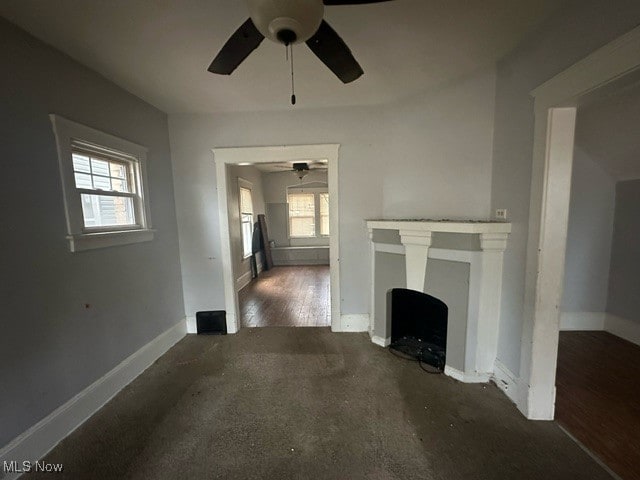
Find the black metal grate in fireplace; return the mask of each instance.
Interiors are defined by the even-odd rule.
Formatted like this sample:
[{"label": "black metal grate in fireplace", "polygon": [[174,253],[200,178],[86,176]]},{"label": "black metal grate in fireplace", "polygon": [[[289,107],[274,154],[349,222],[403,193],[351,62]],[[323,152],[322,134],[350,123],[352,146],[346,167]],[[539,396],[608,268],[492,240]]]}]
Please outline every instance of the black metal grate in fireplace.
[{"label": "black metal grate in fireplace", "polygon": [[433,367],[439,371],[444,371],[446,360],[446,351],[448,308],[444,302],[428,294],[412,290],[398,288],[390,291],[389,296],[391,323],[391,350]]}]

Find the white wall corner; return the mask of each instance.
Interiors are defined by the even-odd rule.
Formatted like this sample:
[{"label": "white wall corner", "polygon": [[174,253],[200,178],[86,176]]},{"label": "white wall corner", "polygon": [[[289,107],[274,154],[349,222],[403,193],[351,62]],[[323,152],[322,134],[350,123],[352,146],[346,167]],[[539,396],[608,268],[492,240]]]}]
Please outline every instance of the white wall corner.
[{"label": "white wall corner", "polygon": [[340,329],[332,330],[338,332],[369,332],[370,328],[370,322],[368,312],[363,314],[341,314],[341,324]]},{"label": "white wall corner", "polygon": [[607,313],[605,316],[604,325],[604,330],[619,337],[638,345],[640,345],[640,322],[638,322]]},{"label": "white wall corner", "polygon": [[[143,372],[175,344],[186,335],[186,323],[183,319],[124,360],[118,365],[37,423],[21,434],[0,450],[0,466],[5,462],[16,461],[20,464],[24,461],[33,461],[41,459],[60,442],[88,419],[127,385]],[[10,480],[18,478],[19,474],[8,473],[1,479]]]},{"label": "white wall corner", "polygon": [[560,331],[599,331],[605,329],[605,312],[561,312],[560,317]]},{"label": "white wall corner", "polygon": [[501,391],[502,390],[511,401],[517,404],[520,398],[519,385],[519,378],[504,365],[503,363],[496,359],[494,367],[494,372],[491,379]]}]

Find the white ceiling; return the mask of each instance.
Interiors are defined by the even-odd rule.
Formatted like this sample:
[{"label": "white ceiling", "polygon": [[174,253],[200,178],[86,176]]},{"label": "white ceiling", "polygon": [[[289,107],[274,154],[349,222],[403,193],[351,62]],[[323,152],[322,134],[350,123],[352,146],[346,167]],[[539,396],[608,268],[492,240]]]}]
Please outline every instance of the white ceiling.
[{"label": "white ceiling", "polygon": [[[228,38],[248,16],[244,2],[237,0],[3,0],[0,4],[1,15],[167,113],[231,111],[257,111],[289,108],[290,78],[283,47],[267,40],[229,77],[213,75],[205,70]],[[295,51],[297,108],[317,108],[339,106],[382,104],[444,84],[493,63],[510,50],[563,2],[559,0],[398,0],[374,5],[326,7],[325,18],[344,39],[365,71],[365,76],[345,86],[302,44]]]},{"label": "white ceiling", "polygon": [[640,179],[640,83],[636,83],[603,98],[592,104],[579,108],[576,127],[576,144],[588,153],[606,171],[616,180]]}]

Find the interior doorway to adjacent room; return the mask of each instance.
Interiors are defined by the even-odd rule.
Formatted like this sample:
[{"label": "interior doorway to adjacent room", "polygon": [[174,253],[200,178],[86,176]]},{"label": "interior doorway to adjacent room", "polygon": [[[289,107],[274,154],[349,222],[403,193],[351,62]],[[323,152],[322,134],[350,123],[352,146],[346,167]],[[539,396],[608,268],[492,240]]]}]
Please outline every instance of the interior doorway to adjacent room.
[{"label": "interior doorway to adjacent room", "polygon": [[606,45],[538,87],[530,93],[534,97],[535,117],[532,175],[525,285],[525,304],[521,345],[520,388],[517,401],[519,409],[530,419],[553,420],[556,395],[556,370],[567,236],[576,114],[578,107],[635,84],[640,80],[640,26]]},{"label": "interior doorway to adjacent room", "polygon": [[581,105],[577,109],[563,293],[561,306],[556,383],[557,392],[555,418],[566,430],[623,479],[639,479],[640,449],[637,440],[640,427],[640,409],[637,404],[640,387],[640,300],[637,287],[637,273],[640,268],[640,141],[635,127],[640,116],[640,81],[616,90],[603,97]]},{"label": "interior doorway to adjacent room", "polygon": [[233,333],[242,327],[282,326],[330,326],[335,331],[340,329],[338,248],[339,242],[337,162],[338,144],[284,147],[245,147],[214,150],[217,169],[222,231],[221,237],[225,283],[225,295],[228,331]]},{"label": "interior doorway to adjacent room", "polygon": [[326,327],[331,325],[329,259],[330,237],[330,197],[328,189],[328,163],[326,159],[228,166],[228,199],[231,238],[239,305],[241,327],[298,326]]}]

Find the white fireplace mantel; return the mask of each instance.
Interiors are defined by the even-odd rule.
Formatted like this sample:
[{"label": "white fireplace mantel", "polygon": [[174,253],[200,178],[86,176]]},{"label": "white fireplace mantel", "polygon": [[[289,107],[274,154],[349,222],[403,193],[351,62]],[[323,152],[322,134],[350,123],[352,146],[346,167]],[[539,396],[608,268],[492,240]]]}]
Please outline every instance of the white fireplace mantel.
[{"label": "white fireplace mantel", "polygon": [[[465,328],[456,328],[457,332],[464,331],[465,338],[453,339],[464,344],[464,366],[451,367],[448,358],[445,373],[462,381],[471,382],[486,382],[493,373],[497,352],[502,284],[503,257],[511,227],[511,223],[483,221],[412,220],[371,220],[367,221],[371,247],[371,277],[370,332],[374,343],[384,346],[389,345],[391,334],[385,309],[376,312],[376,303],[380,308],[380,300],[376,296],[376,278],[386,273],[377,266],[376,258],[378,252],[405,255],[406,284],[396,286],[424,292],[428,260],[436,259],[469,264],[467,321]],[[464,241],[453,244],[461,236],[465,236]]]}]

